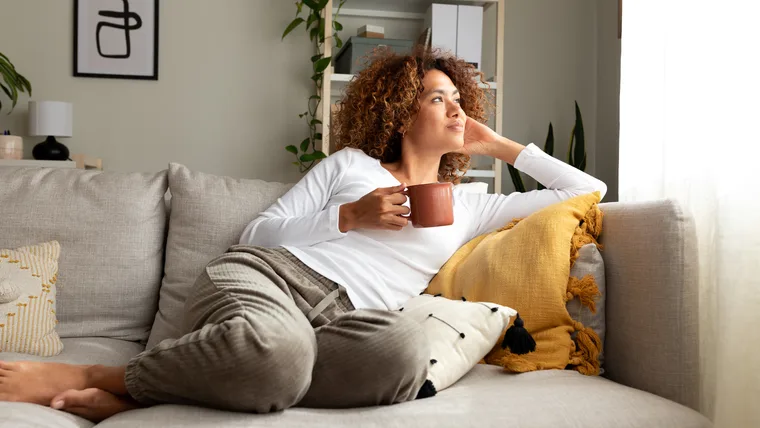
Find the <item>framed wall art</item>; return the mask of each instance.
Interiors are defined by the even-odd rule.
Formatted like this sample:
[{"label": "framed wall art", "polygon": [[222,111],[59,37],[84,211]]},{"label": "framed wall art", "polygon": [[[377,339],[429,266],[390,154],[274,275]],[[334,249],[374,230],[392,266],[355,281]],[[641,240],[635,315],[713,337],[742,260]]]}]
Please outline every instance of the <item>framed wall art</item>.
[{"label": "framed wall art", "polygon": [[74,76],[108,78],[158,80],[158,72],[159,46],[158,42],[159,0],[74,0],[74,33],[73,50]]}]

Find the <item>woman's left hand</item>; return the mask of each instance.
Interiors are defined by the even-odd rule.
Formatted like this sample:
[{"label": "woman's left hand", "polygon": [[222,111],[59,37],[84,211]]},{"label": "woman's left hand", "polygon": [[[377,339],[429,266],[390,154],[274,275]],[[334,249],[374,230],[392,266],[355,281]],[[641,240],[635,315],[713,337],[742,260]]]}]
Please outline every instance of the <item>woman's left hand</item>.
[{"label": "woman's left hand", "polygon": [[486,125],[468,117],[465,124],[464,137],[464,146],[457,152],[469,155],[491,155],[495,146],[502,137]]}]

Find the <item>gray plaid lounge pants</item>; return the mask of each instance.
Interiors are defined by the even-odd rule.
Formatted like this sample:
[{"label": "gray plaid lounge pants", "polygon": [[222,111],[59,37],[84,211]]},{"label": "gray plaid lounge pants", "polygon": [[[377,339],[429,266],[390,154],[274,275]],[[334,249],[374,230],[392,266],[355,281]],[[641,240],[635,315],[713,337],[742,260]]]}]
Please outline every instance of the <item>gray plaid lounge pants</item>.
[{"label": "gray plaid lounge pants", "polygon": [[341,408],[389,404],[413,400],[426,379],[430,353],[429,345],[418,323],[388,310],[355,310],[342,287],[311,270],[286,250],[237,245],[209,263],[197,281],[185,304],[182,338],[166,340],[133,358],[127,365],[125,380],[129,394],[139,402],[148,405],[161,403],[192,404],[220,409],[263,413],[292,407]]}]

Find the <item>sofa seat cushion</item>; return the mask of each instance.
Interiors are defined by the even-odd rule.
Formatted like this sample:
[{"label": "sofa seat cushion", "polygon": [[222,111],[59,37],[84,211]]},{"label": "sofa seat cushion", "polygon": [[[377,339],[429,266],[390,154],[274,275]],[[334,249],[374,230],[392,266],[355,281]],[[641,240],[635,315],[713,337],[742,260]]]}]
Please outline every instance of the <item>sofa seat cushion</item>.
[{"label": "sofa seat cushion", "polygon": [[98,364],[110,366],[125,365],[131,358],[144,350],[144,346],[139,343],[107,338],[89,337],[85,338],[62,338],[64,349],[60,354],[52,357],[43,357],[19,353],[0,352],[0,361],[30,361],[51,362],[75,364]]},{"label": "sofa seat cushion", "polygon": [[52,427],[61,428],[89,428],[94,426],[95,424],[83,418],[74,415],[35,404],[0,402],[0,428],[48,428]]},{"label": "sofa seat cushion", "polygon": [[446,427],[511,428],[523,427],[584,428],[656,428],[660,427],[707,428],[712,426],[708,420],[693,410],[651,394],[620,385],[601,377],[588,377],[573,371],[556,370],[514,374],[503,373],[501,367],[478,365],[456,384],[433,397],[392,406],[335,410],[295,408],[272,414],[256,415],[213,410],[190,406],[164,405],[122,413],[102,422],[99,427],[109,428],[143,426],[166,427],[288,427],[292,428],[389,427],[442,428]]},{"label": "sofa seat cushion", "polygon": [[[25,354],[4,352],[0,353],[0,361],[34,361],[76,364],[98,364],[112,366],[125,365],[131,358],[144,350],[144,346],[138,343],[108,338],[89,337],[85,338],[63,338],[64,351],[53,357],[43,357]],[[51,427],[74,428],[91,428],[94,424],[80,417],[35,404],[0,402],[0,428],[36,428]]]}]

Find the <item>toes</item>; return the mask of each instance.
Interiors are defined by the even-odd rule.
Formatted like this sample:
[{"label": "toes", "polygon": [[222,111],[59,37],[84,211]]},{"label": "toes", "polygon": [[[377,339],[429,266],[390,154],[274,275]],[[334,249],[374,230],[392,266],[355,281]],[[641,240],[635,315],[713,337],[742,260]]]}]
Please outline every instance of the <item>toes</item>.
[{"label": "toes", "polygon": [[54,397],[51,401],[50,406],[55,409],[67,409],[77,407],[90,407],[94,405],[98,395],[99,390],[95,388],[89,388],[91,389],[79,390],[68,390]]},{"label": "toes", "polygon": [[137,406],[124,399],[105,391],[94,388],[82,390],[68,390],[58,395],[51,400],[50,406],[55,409],[61,410],[84,418],[94,422],[99,422],[115,414],[136,408]]},{"label": "toes", "polygon": [[24,362],[14,362],[0,361],[0,370],[7,373],[16,372],[21,372],[24,370],[25,364]]}]

